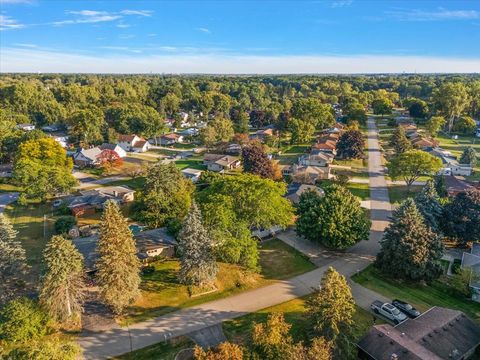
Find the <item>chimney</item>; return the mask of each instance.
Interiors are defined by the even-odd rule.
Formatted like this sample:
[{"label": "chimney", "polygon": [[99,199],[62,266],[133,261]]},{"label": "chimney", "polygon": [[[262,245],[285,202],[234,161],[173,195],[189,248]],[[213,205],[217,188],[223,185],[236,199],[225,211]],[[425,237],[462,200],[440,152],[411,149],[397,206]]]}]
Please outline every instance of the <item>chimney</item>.
[{"label": "chimney", "polygon": [[391,358],[390,356],[390,360],[398,360],[399,358],[397,354],[396,353],[392,353]]}]

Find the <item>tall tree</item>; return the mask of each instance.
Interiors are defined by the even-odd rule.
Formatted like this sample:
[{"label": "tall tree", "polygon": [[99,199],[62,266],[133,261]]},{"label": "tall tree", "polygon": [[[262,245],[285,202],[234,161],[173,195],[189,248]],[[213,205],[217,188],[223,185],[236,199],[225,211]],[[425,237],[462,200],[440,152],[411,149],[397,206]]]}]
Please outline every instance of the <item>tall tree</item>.
[{"label": "tall tree", "polygon": [[273,179],[275,175],[275,172],[271,161],[266,153],[262,144],[258,142],[253,142],[242,149],[242,153],[243,165],[244,171],[257,175],[263,178],[268,178]]},{"label": "tall tree", "polygon": [[324,129],[334,124],[335,118],[334,120],[333,111],[330,105],[326,104],[322,104],[320,100],[312,97],[306,98],[300,98],[295,100],[292,107],[291,111],[293,116],[294,117],[310,124],[319,129]]},{"label": "tall tree", "polygon": [[459,241],[464,244],[470,241],[480,241],[480,190],[476,189],[472,189],[470,190],[458,193],[453,200],[445,206],[442,222],[441,223],[446,235]]},{"label": "tall tree", "polygon": [[435,232],[439,232],[439,222],[442,216],[443,208],[440,202],[440,198],[435,188],[434,182],[430,179],[423,188],[421,192],[416,195],[415,199],[415,203],[418,209],[423,216],[426,224]]},{"label": "tall tree", "polygon": [[203,143],[208,147],[209,147],[218,143],[230,141],[234,135],[234,130],[233,126],[232,121],[226,118],[219,116],[217,116],[207,124],[207,126],[200,131],[200,137]]},{"label": "tall tree", "polygon": [[69,133],[72,139],[84,146],[101,143],[103,141],[102,130],[105,125],[104,114],[99,108],[92,108],[90,109],[82,109],[75,112],[69,117],[68,122],[71,126]]},{"label": "tall tree", "polygon": [[181,221],[187,214],[191,205],[191,197],[194,190],[194,184],[183,176],[183,175],[174,163],[166,164],[157,163],[153,166],[149,167],[146,173],[145,180],[144,193],[140,200],[141,216],[147,224],[153,227],[159,227],[164,226],[172,221]]},{"label": "tall tree", "polygon": [[205,352],[200,346],[196,346],[194,350],[194,359],[197,360],[244,360],[244,352],[243,347],[234,343],[227,342],[223,342],[214,349],[210,348]]},{"label": "tall tree", "polygon": [[283,359],[285,354],[289,351],[293,344],[292,338],[289,334],[289,332],[291,325],[285,322],[283,313],[273,313],[269,315],[266,323],[253,323],[252,339],[253,349],[256,354],[260,356],[261,359],[270,360]]},{"label": "tall tree", "polygon": [[355,159],[362,158],[364,155],[365,140],[363,134],[358,130],[347,130],[340,138],[337,147],[338,155],[343,158],[350,159]]},{"label": "tall tree", "polygon": [[333,268],[329,267],[322,277],[319,288],[313,294],[306,302],[306,309],[310,324],[314,334],[322,337],[333,344],[335,358],[343,359],[348,358],[352,351],[350,339],[352,335],[353,325],[353,317],[355,313],[355,303],[349,286],[344,276],[340,274]]},{"label": "tall tree", "polygon": [[218,269],[214,256],[213,243],[202,223],[202,217],[200,211],[195,203],[193,203],[189,213],[186,218],[178,237],[178,251],[180,255],[180,269],[178,277],[181,283],[191,285],[201,286],[211,284],[215,280]]},{"label": "tall tree", "polygon": [[448,131],[451,132],[456,119],[462,115],[469,103],[469,95],[465,85],[460,82],[446,82],[438,87],[433,94],[434,101],[438,110],[448,119]]},{"label": "tall tree", "polygon": [[392,221],[385,231],[381,243],[381,249],[377,256],[375,264],[382,272],[396,278],[405,279],[417,281],[422,280],[431,280],[437,278],[441,273],[440,260],[443,254],[443,245],[439,236],[432,231],[426,224],[413,199],[409,198],[404,201],[400,207],[393,212]]},{"label": "tall tree", "polygon": [[76,181],[72,174],[73,164],[72,159],[66,156],[66,153],[59,143],[52,138],[42,138],[35,140],[29,140],[24,142],[19,146],[17,155],[14,162],[13,177],[14,181],[20,186],[24,187],[26,196],[33,198],[38,198],[45,199],[49,195],[68,192],[76,183]]},{"label": "tall tree", "polygon": [[441,129],[441,128],[445,126],[446,122],[445,118],[441,116],[433,116],[425,123],[426,128],[429,132],[432,137],[436,137]]},{"label": "tall tree", "polygon": [[387,165],[390,175],[393,179],[402,178],[406,183],[408,189],[420,176],[425,175],[433,176],[443,167],[440,159],[422,150],[410,150],[403,153],[398,154],[389,161]]},{"label": "tall tree", "polygon": [[382,117],[386,114],[391,114],[393,105],[391,101],[388,99],[374,99],[372,103],[372,107],[374,114],[381,115]]},{"label": "tall tree", "polygon": [[27,268],[25,251],[20,242],[16,238],[17,233],[6,216],[0,212],[0,304],[1,304],[12,298],[21,282],[22,278],[25,273]]},{"label": "tall tree", "polygon": [[468,164],[472,167],[475,167],[477,162],[477,155],[475,150],[472,146],[468,146],[470,147],[465,148],[461,156],[460,161],[461,164]]},{"label": "tall tree", "polygon": [[137,256],[137,251],[133,237],[126,220],[121,213],[120,209],[114,201],[107,201],[102,215],[100,227],[100,237],[97,246],[97,250],[99,257],[96,264],[97,272],[96,276],[98,284],[100,288],[100,294],[106,304],[110,306],[117,313],[121,313],[126,306],[134,300],[139,295],[140,275],[140,263]]},{"label": "tall tree", "polygon": [[391,136],[390,138],[389,145],[393,147],[396,154],[404,153],[405,152],[412,149],[412,146],[410,142],[406,136],[404,127],[402,126],[398,126],[394,131]]},{"label": "tall tree", "polygon": [[331,185],[325,189],[325,196],[323,197],[312,191],[307,191],[301,195],[297,213],[296,230],[298,234],[305,236],[308,240],[318,242],[329,248],[340,249],[345,249],[362,240],[367,240],[370,227],[370,222],[364,211],[361,207],[358,198],[354,197],[349,190],[342,186],[338,185]]},{"label": "tall tree", "polygon": [[470,135],[474,134],[477,127],[477,123],[476,122],[473,118],[466,116],[462,116],[457,120],[453,126],[452,130],[457,133],[460,133],[464,135]]},{"label": "tall tree", "polygon": [[314,134],[315,130],[315,126],[310,122],[294,118],[289,120],[289,130],[291,133],[291,140],[290,140],[292,144],[297,144],[306,143],[310,142]]},{"label": "tall tree", "polygon": [[72,243],[60,235],[51,238],[44,251],[45,274],[42,280],[41,288],[39,297],[40,302],[53,318],[62,321],[70,319],[73,315],[77,315],[81,312],[85,286],[83,277],[84,273],[83,264],[83,257]]}]

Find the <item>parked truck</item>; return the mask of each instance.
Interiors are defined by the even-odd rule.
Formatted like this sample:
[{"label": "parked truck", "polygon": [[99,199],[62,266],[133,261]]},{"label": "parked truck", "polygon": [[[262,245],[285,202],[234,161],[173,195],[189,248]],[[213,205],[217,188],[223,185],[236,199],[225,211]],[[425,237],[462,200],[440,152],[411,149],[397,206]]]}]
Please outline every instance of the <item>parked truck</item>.
[{"label": "parked truck", "polygon": [[377,314],[382,315],[382,316],[396,324],[398,324],[406,320],[407,316],[397,308],[393,305],[389,303],[383,303],[377,300],[371,304],[371,309]]}]

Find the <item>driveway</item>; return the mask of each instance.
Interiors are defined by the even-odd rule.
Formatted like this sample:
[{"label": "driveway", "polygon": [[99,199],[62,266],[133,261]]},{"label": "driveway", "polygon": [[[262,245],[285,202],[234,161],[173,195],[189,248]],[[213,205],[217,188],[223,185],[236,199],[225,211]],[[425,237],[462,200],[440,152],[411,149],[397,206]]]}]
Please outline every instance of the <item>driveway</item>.
[{"label": "driveway", "polygon": [[130,177],[122,175],[113,176],[101,178],[94,178],[91,174],[85,173],[78,171],[73,171],[73,176],[79,181],[79,185],[75,189],[82,189],[94,187],[98,185],[105,185],[115,181],[126,180],[130,179]]},{"label": "driveway", "polygon": [[18,199],[19,193],[17,192],[10,192],[8,193],[0,193],[0,213],[3,213],[4,209],[5,211],[6,206],[14,202]]},{"label": "driveway", "polygon": [[388,218],[391,213],[387,187],[383,172],[377,134],[374,120],[369,119],[368,124],[369,165],[370,181],[371,214],[372,226],[368,241],[362,241],[345,252],[328,251],[297,236],[293,230],[278,235],[279,238],[308,256],[319,267],[313,271],[267,286],[238,294],[227,298],[206,303],[178,311],[143,322],[134,324],[128,328],[114,329],[99,333],[84,334],[78,341],[82,348],[86,359],[104,359],[122,354],[182,335],[188,334],[225,321],[309,294],[318,286],[324,272],[331,266],[347,277],[357,304],[364,309],[369,309],[371,302],[375,300],[388,301],[384,297],[351,281],[350,277],[370,264],[379,250],[379,243],[384,229],[388,224]]}]

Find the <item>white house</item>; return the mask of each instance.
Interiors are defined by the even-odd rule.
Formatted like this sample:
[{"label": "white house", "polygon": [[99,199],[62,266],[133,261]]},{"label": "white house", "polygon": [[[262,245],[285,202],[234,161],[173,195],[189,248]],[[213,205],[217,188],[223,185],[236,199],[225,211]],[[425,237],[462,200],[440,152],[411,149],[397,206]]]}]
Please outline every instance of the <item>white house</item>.
[{"label": "white house", "polygon": [[237,157],[227,155],[219,154],[205,154],[204,161],[204,165],[206,165],[208,170],[216,172],[222,172],[226,170],[231,170],[240,167],[240,159]]},{"label": "white house", "polygon": [[30,131],[35,130],[35,125],[31,124],[18,124],[16,127],[17,129],[25,131]]},{"label": "white house", "polygon": [[127,152],[145,152],[149,150],[151,146],[145,139],[134,134],[132,135],[120,135],[118,145]]},{"label": "white house", "polygon": [[116,152],[120,158],[123,158],[127,156],[127,154],[125,150],[118,144],[113,144],[105,143],[98,147],[102,150],[111,150]]},{"label": "white house", "polygon": [[199,180],[201,175],[204,172],[201,170],[191,168],[187,168],[182,170],[181,169],[182,174],[187,178],[189,179],[194,183],[195,183]]}]

